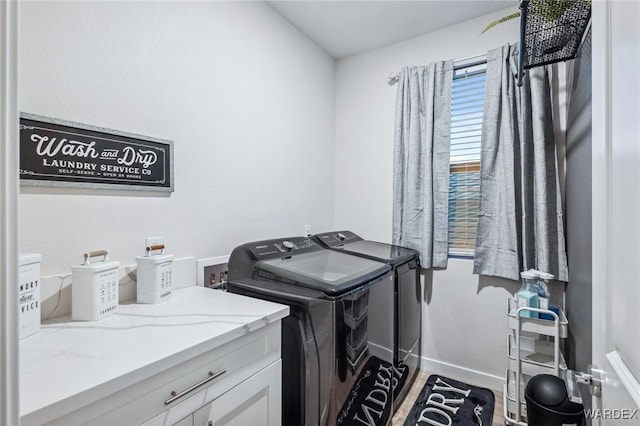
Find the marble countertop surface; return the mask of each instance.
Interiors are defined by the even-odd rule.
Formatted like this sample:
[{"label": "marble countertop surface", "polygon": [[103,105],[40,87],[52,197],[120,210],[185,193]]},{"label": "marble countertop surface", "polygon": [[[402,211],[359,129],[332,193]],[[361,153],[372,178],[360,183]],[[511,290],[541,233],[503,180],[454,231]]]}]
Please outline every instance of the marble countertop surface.
[{"label": "marble countertop surface", "polygon": [[116,312],[110,316],[97,321],[81,322],[62,317],[43,323],[39,332],[20,341],[20,411],[22,416],[62,403],[67,411],[78,405],[77,409],[91,401],[95,401],[113,391],[115,380],[119,387],[129,386],[224,344],[232,340],[288,316],[288,306],[196,286],[173,291],[172,298],[159,304],[144,304],[130,303],[120,304]]}]

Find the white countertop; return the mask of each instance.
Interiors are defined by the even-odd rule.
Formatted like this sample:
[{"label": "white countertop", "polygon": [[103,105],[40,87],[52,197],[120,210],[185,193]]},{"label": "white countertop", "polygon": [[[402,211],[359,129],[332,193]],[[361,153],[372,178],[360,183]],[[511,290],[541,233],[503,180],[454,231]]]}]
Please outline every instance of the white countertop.
[{"label": "white countertop", "polygon": [[[100,399],[108,389],[113,389],[114,379],[121,388],[130,385],[213,349],[225,343],[285,317],[289,314],[288,306],[205,288],[193,286],[173,292],[171,299],[159,304],[120,304],[114,314],[98,321],[83,322],[71,321],[70,317],[63,317],[44,323],[40,332],[20,341],[20,400],[22,416],[46,409],[54,404],[63,402],[67,409],[74,404],[85,405],[87,401]],[[81,392],[83,397],[76,398]]]}]

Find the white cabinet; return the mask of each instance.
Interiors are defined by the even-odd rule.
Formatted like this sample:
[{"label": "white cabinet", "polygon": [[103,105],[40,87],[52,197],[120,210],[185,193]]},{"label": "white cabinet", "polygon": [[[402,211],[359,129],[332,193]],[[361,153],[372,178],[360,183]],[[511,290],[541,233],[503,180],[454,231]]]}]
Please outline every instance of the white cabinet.
[{"label": "white cabinet", "polygon": [[[562,310],[557,313],[550,310],[534,308],[518,308],[515,299],[509,299],[507,312],[510,333],[507,337],[507,345],[508,367],[506,374],[506,383],[504,389],[504,416],[507,424],[527,425],[526,420],[526,402],[524,396],[524,390],[529,379],[533,376],[539,374],[551,374],[559,376],[561,371],[567,367],[560,349],[560,340],[568,337],[568,321]],[[549,319],[530,318],[519,315],[521,311],[529,311]]]},{"label": "white cabinet", "polygon": [[[162,426],[175,425],[176,420],[178,426],[247,425],[281,425],[281,371],[280,346],[280,323],[277,327],[269,326],[228,344],[234,347],[224,356],[218,353],[210,354],[210,358],[221,364],[212,377],[219,375],[220,381],[212,379],[211,383],[200,384],[208,380],[207,375],[213,373],[213,368],[200,380],[179,388],[173,383],[171,388],[180,390],[164,391],[169,398],[163,401],[168,408],[143,424],[145,426]],[[181,395],[185,395],[181,399],[171,400]],[[234,365],[241,365],[241,368],[234,369]]]},{"label": "white cabinet", "polygon": [[189,415],[176,423],[175,423],[171,426],[193,426],[193,415]]},{"label": "white cabinet", "polygon": [[[242,401],[231,399],[226,394],[237,395],[242,394],[246,401],[246,405],[250,405],[250,393],[258,394],[267,390],[270,398],[270,410],[274,411],[276,416],[280,415],[281,376],[270,372],[280,369],[280,320],[267,326],[246,334],[202,355],[188,360],[156,375],[141,381],[127,388],[108,395],[94,403],[54,420],[40,421],[27,417],[22,419],[25,426],[40,424],[63,426],[79,424],[95,426],[112,426],[116,424],[123,426],[168,426],[172,425],[191,426],[189,416],[208,404],[215,402],[216,412],[223,409],[227,403],[242,405]],[[265,385],[266,378],[272,381]]]},{"label": "white cabinet", "polygon": [[172,426],[277,426],[281,425],[281,359],[255,374],[188,416],[173,424]]},{"label": "white cabinet", "polygon": [[21,425],[152,426],[193,426],[195,412],[206,406],[214,422],[242,423],[247,415],[269,420],[268,424],[279,424],[281,405],[281,376],[273,371],[281,371],[281,320],[289,313],[286,306],[233,294],[193,286],[175,292],[171,299],[160,304],[122,304],[115,314],[96,322],[81,322],[61,321],[45,324],[40,332],[21,341]]},{"label": "white cabinet", "polygon": [[276,426],[281,424],[281,361],[278,361],[265,369],[246,380],[210,403],[196,411],[193,415],[193,426],[243,426],[247,425],[258,426]]}]

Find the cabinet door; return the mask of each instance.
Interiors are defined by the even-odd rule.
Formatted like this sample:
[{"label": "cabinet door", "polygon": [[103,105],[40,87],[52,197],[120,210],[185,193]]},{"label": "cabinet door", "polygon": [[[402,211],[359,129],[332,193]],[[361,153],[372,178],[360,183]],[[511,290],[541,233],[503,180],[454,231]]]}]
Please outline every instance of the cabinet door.
[{"label": "cabinet door", "polygon": [[193,416],[191,413],[190,415],[175,423],[171,426],[193,426]]},{"label": "cabinet door", "polygon": [[194,413],[194,426],[244,426],[248,425],[257,426],[279,426],[281,422],[281,359],[274,363],[239,384]]}]

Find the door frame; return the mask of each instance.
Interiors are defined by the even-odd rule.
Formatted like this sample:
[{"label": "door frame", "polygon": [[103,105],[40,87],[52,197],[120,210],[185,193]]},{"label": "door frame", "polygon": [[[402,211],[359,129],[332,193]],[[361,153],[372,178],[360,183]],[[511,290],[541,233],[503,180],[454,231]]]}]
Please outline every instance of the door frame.
[{"label": "door frame", "polygon": [[18,83],[18,12],[19,4],[16,0],[0,1],[0,94],[0,170],[0,395],[0,424],[11,425],[20,425],[19,402],[19,359],[18,276],[18,236],[19,164],[18,125],[19,120]]}]

